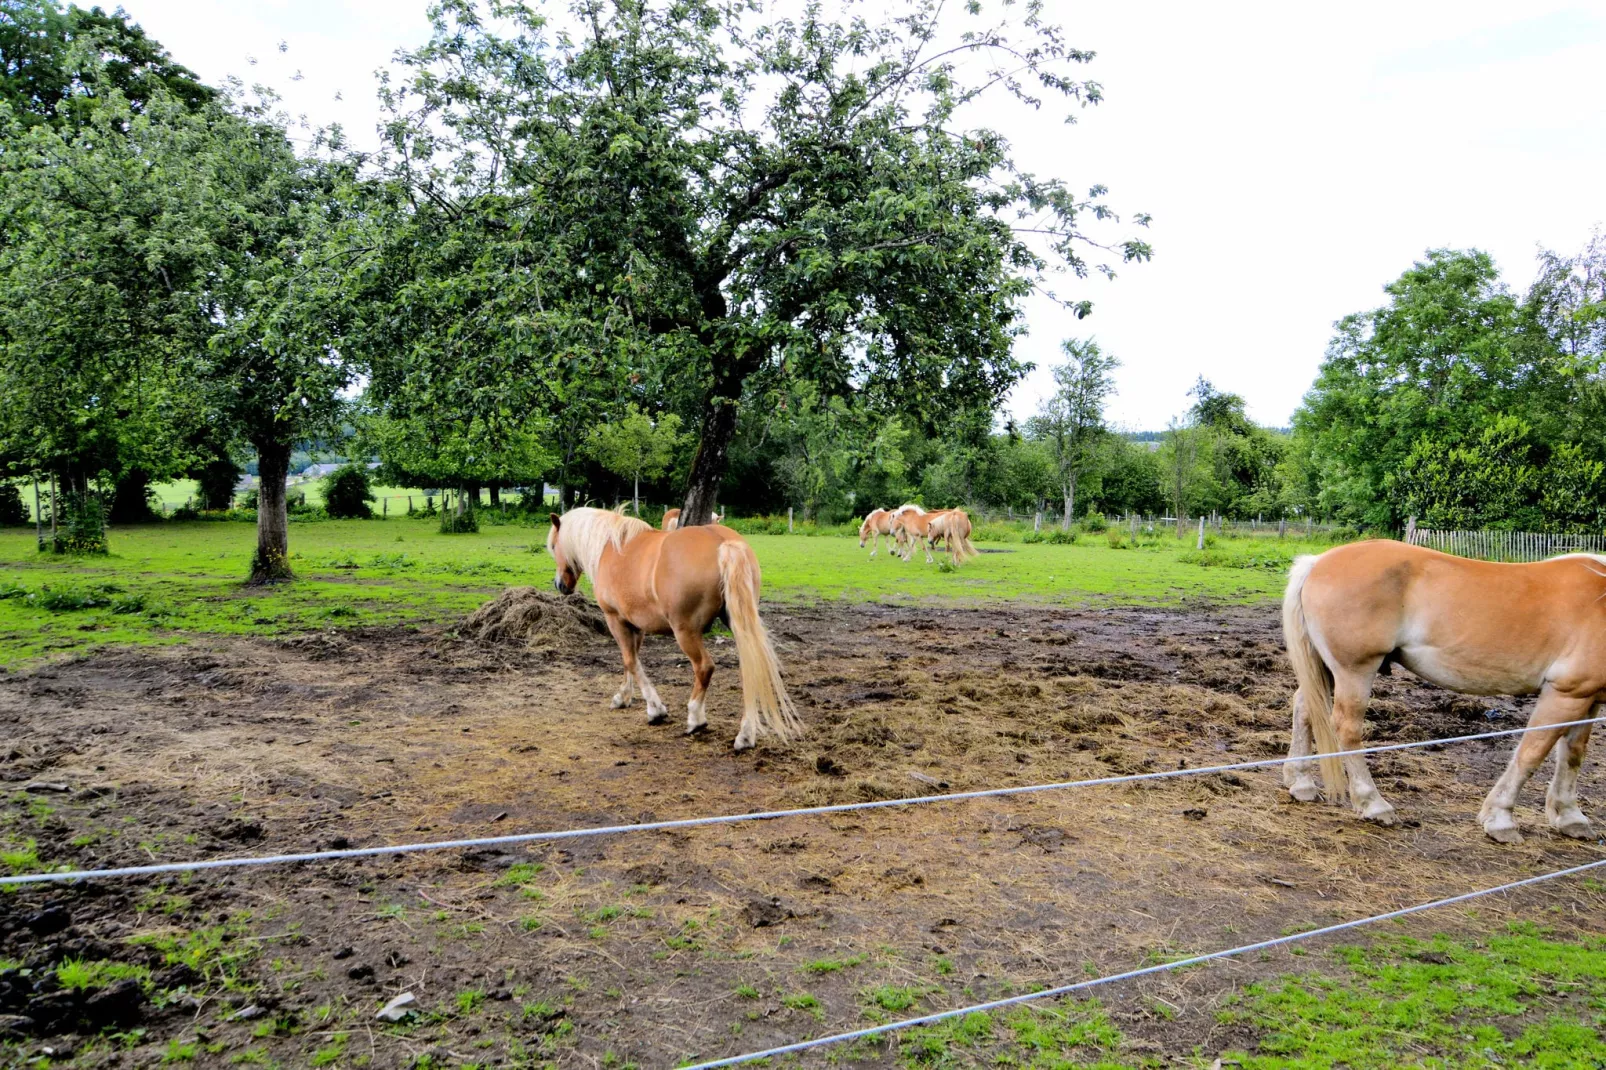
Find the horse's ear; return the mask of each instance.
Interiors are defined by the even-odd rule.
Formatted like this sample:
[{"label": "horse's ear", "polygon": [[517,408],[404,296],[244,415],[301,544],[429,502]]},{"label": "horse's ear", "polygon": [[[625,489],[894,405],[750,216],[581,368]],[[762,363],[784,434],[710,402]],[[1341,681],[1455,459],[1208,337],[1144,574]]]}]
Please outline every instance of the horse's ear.
[{"label": "horse's ear", "polygon": [[561,521],[559,514],[551,513],[549,515],[553,528],[556,529],[560,527]]}]

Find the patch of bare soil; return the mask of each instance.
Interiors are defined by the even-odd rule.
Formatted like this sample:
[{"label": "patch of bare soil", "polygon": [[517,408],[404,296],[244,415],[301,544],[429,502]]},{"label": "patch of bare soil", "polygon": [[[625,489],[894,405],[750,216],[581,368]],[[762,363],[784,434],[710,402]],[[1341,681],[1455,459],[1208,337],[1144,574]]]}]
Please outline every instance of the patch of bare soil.
[{"label": "patch of bare soil", "polygon": [[[216,1063],[250,1052],[298,1066],[320,1051],[382,1067],[436,1064],[674,1065],[868,1024],[873,990],[889,985],[916,994],[910,1015],[1363,915],[1596,858],[1599,850],[1545,832],[1537,785],[1525,794],[1528,842],[1512,849],[1487,842],[1473,817],[1509,751],[1505,743],[1386,755],[1373,768],[1408,823],[1380,830],[1335,808],[1289,802],[1275,770],[700,829],[24,890],[0,899],[0,1026],[14,1052],[73,1049],[85,1065],[153,1065],[177,1041]],[[815,608],[767,614],[809,732],[801,743],[732,754],[739,698],[732,645],[716,636],[709,733],[646,725],[644,708],[608,709],[621,670],[615,646],[565,601],[511,592],[456,632],[362,631],[121,651],[0,678],[0,776],[11,785],[0,834],[13,848],[30,839],[46,864],[88,867],[484,836],[1023,784],[1279,756],[1286,750],[1290,692],[1274,608],[1163,610]],[[1218,1002],[1245,981],[1311,965],[1281,954],[1109,988],[1101,996],[1128,1039],[1119,1059],[1152,1066],[1255,1042],[1216,1024]],[[1522,724],[1528,704],[1451,696],[1399,673],[1380,682],[1372,710],[1374,739],[1424,739]],[[1552,925],[1599,917],[1603,897],[1580,883],[1565,882],[1422,922],[1424,928],[1476,931],[1545,909]],[[55,982],[57,966],[74,958],[145,966],[154,984],[72,991]],[[670,701],[689,687],[689,667],[669,637],[649,637],[642,651],[647,671]],[[415,1013],[394,1025],[374,1020],[376,1009],[406,991]],[[894,1041],[853,1050],[869,1066],[898,1062]],[[119,1045],[86,1039],[96,1030],[123,1030]]]}]

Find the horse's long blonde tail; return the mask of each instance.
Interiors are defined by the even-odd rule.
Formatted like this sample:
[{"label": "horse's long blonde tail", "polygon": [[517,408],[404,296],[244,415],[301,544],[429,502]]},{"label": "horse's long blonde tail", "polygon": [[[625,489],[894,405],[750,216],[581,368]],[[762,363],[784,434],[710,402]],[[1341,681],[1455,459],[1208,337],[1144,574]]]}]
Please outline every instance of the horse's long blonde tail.
[{"label": "horse's long blonde tail", "polygon": [[778,658],[758,609],[760,572],[756,558],[748,543],[733,540],[722,543],[718,551],[718,566],[729,622],[737,649],[743,697],[743,722],[755,719],[761,732],[767,732],[784,742],[801,735],[805,729],[782,680]]},{"label": "horse's long blonde tail", "polygon": [[979,553],[970,541],[971,525],[967,517],[958,525],[959,529],[957,534],[961,561],[976,557]]},{"label": "horse's long blonde tail", "polygon": [[1342,760],[1332,756],[1341,750],[1333,719],[1333,676],[1310,637],[1302,604],[1303,588],[1310,571],[1317,560],[1317,556],[1300,556],[1293,561],[1283,603],[1283,628],[1286,648],[1298,685],[1295,701],[1303,694],[1305,713],[1312,731],[1326,793],[1330,801],[1342,802],[1348,795],[1348,781]]}]

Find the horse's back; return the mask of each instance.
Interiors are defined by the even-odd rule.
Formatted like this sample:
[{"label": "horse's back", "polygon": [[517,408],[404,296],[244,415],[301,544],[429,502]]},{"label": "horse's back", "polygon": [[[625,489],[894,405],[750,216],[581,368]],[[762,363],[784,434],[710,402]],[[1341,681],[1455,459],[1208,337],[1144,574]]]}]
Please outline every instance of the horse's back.
[{"label": "horse's back", "polygon": [[1602,642],[1602,608],[1595,603],[1606,593],[1606,567],[1590,559],[1562,558],[1527,564],[1484,562],[1389,540],[1371,540],[1330,549],[1310,564],[1299,593],[1303,613],[1324,647],[1341,660],[1359,664],[1372,657],[1392,655],[1413,671],[1443,686],[1476,693],[1520,693],[1534,689],[1553,666],[1587,647],[1592,657]]}]

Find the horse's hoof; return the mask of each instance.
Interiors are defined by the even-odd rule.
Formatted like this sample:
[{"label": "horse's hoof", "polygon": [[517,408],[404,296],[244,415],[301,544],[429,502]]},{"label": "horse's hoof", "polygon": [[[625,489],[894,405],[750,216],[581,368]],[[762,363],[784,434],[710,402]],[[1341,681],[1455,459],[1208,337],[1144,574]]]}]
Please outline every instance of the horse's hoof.
[{"label": "horse's hoof", "polygon": [[1307,781],[1299,782],[1289,786],[1287,790],[1292,798],[1300,802],[1316,802],[1320,797],[1320,791],[1315,783]]},{"label": "horse's hoof", "polygon": [[1594,838],[1594,833],[1590,822],[1581,812],[1575,811],[1552,817],[1550,821],[1551,827],[1559,834],[1576,839],[1585,840]]},{"label": "horse's hoof", "polygon": [[624,708],[630,705],[633,699],[628,698],[623,698],[617,694],[610,699],[611,708],[616,709]]},{"label": "horse's hoof", "polygon": [[1362,818],[1385,827],[1391,827],[1399,824],[1400,820],[1393,806],[1384,802],[1379,801],[1363,810]]},{"label": "horse's hoof", "polygon": [[705,730],[707,726],[706,722],[695,724],[688,724],[685,730],[685,734],[689,736],[696,734]]},{"label": "horse's hoof", "polygon": [[750,749],[754,746],[753,742],[738,736],[735,740],[733,746],[733,750],[737,753]]},{"label": "horse's hoof", "polygon": [[1504,819],[1493,819],[1485,823],[1483,827],[1486,833],[1491,839],[1503,844],[1514,845],[1523,843],[1523,837],[1517,827],[1508,817]]},{"label": "horse's hoof", "polygon": [[668,718],[668,713],[667,708],[661,708],[649,711],[649,715],[647,721],[648,725],[656,725],[664,723]]}]

